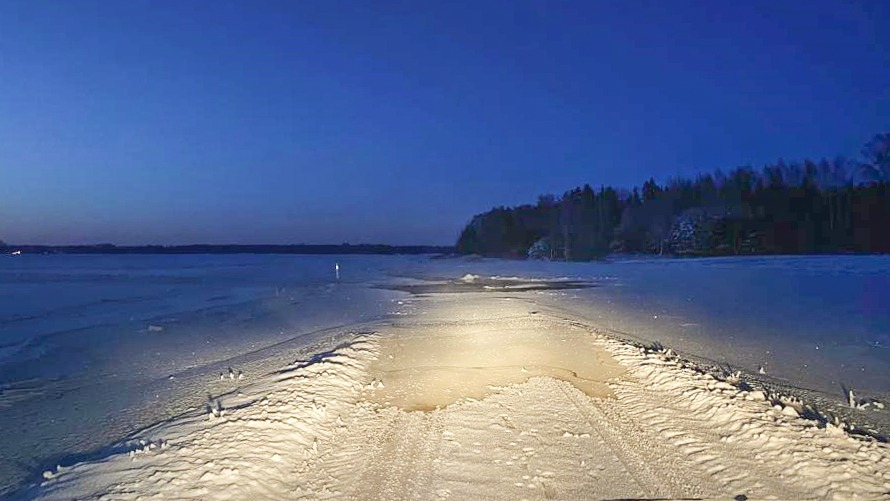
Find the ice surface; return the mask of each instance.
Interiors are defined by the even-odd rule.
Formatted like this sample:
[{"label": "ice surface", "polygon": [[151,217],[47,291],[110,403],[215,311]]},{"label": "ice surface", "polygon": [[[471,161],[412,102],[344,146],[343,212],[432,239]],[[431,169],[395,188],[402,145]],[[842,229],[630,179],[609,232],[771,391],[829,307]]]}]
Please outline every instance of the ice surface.
[{"label": "ice surface", "polygon": [[[100,459],[48,468],[32,493],[41,499],[390,499],[880,499],[890,487],[890,445],[873,440],[853,438],[841,427],[800,417],[806,407],[688,366],[665,349],[647,349],[600,335],[588,326],[545,313],[530,314],[534,297],[477,292],[460,294],[442,293],[402,301],[411,313],[393,322],[378,323],[375,333],[355,334],[336,346],[256,380],[235,393],[214,398],[205,408],[143,430]],[[378,401],[381,389],[412,384],[412,379],[394,379],[383,388],[373,365],[403,356],[407,365],[443,362],[447,368],[451,351],[483,367],[498,367],[518,341],[528,358],[547,358],[562,350],[549,344],[564,342],[593,357],[586,362],[588,372],[603,366],[621,366],[619,372],[600,373],[611,394],[605,398],[585,393],[556,374],[542,374],[489,390],[482,399],[462,398],[440,409],[417,412]],[[481,371],[475,377],[496,384],[502,381],[500,373]],[[568,354],[554,357],[554,366],[575,365]],[[428,345],[419,340],[425,335],[435,337]],[[417,333],[406,345],[397,340]],[[460,379],[462,370],[443,375]]]},{"label": "ice surface", "polygon": [[532,319],[504,319],[496,323],[463,322],[457,325],[412,326],[380,340],[380,355],[368,370],[376,383],[371,401],[394,405],[406,410],[429,410],[446,406],[465,398],[481,399],[495,388],[524,382],[534,377],[547,376],[568,382],[589,396],[606,397],[612,394],[605,382],[624,373],[620,365],[595,344],[587,332],[564,329],[549,336],[547,330],[553,323]]},{"label": "ice surface", "polygon": [[[333,334],[324,329],[379,317],[390,312],[395,293],[367,287],[367,281],[384,277],[386,259],[342,256],[108,256],[24,255],[0,259],[0,343],[6,347],[0,366],[0,493],[42,465],[69,454],[94,451],[140,428],[200,405],[208,391],[230,391],[234,385],[217,377],[232,364],[250,378],[288,363],[318,338]],[[335,280],[334,262],[341,263],[341,280]],[[293,338],[301,340],[272,348]]]},{"label": "ice surface", "polygon": [[[655,341],[682,353],[723,364],[752,375],[763,367],[766,379],[794,387],[808,388],[847,401],[842,385],[855,390],[856,397],[890,402],[890,257],[857,256],[724,258],[714,259],[627,259],[596,263],[532,262],[452,259],[434,260],[420,257],[293,256],[0,256],[0,484],[7,489],[51,466],[101,454],[105,447],[144,427],[205,407],[208,395],[232,394],[290,363],[346,337],[356,325],[377,321],[384,325],[420,314],[428,321],[473,321],[473,307],[420,311],[407,293],[389,290],[382,286],[424,284],[425,279],[464,281],[468,292],[506,301],[518,293],[532,303],[524,312],[539,310],[577,319],[620,338]],[[588,288],[547,288],[545,280],[594,284]],[[492,279],[516,282],[517,287],[484,288]],[[871,406],[860,412],[881,416],[887,412]],[[540,365],[566,370],[565,363],[548,362]],[[340,262],[340,281],[335,276],[334,263]],[[537,352],[535,343],[517,343]],[[534,288],[521,285],[529,279],[536,280]],[[537,376],[559,376],[546,370]],[[484,396],[475,389],[466,395]],[[441,359],[433,353],[427,362]]]},{"label": "ice surface", "polygon": [[766,374],[792,385],[843,397],[842,386],[857,388],[879,398],[890,399],[890,256],[772,256],[768,257],[690,259],[617,259],[606,262],[576,263],[486,260],[460,263],[450,275],[510,276],[540,278],[559,278],[592,282],[598,286],[581,290],[541,292],[539,301],[570,311],[593,324],[629,338],[661,343],[692,355],[754,373],[762,366]]}]

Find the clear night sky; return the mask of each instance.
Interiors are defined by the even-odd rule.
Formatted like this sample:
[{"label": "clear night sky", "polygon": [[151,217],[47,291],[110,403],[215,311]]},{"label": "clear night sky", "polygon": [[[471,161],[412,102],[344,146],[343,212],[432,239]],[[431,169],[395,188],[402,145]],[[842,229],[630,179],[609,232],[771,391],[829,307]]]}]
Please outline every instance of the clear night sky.
[{"label": "clear night sky", "polygon": [[0,239],[18,243],[319,243],[362,242],[451,244],[471,215],[495,206],[533,202],[540,193],[559,193],[582,183],[632,186],[651,176],[661,179],[717,168],[843,154],[854,156],[873,134],[890,129],[890,3],[883,1],[592,1],[563,2],[469,1],[342,2],[315,0],[262,2],[7,0],[0,2]]}]

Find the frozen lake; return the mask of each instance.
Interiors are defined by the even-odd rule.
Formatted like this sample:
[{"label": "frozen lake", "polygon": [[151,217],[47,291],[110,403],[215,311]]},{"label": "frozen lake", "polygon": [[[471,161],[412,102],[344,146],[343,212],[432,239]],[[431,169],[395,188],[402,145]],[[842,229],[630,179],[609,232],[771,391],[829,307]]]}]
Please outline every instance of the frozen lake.
[{"label": "frozen lake", "polygon": [[541,301],[575,313],[598,327],[611,330],[620,335],[644,341],[657,341],[684,353],[751,372],[763,371],[788,384],[831,394],[841,394],[841,385],[886,398],[890,397],[890,256],[770,256],[764,257],[688,259],[621,259],[596,263],[521,262],[489,261],[462,264],[455,272],[540,277],[558,277],[594,281],[598,287],[583,290],[541,293]]},{"label": "frozen lake", "polygon": [[[217,375],[231,366],[249,378],[291,362],[305,349],[328,334],[323,330],[379,317],[388,312],[395,293],[367,288],[369,278],[380,279],[393,261],[378,257],[253,256],[249,255],[112,256],[0,256],[0,486],[9,486],[60,456],[97,450],[137,429],[203,404],[209,393],[226,391]],[[334,281],[335,261],[343,267],[342,281]]]},{"label": "frozen lake", "polygon": [[[760,369],[778,382],[841,397],[841,385],[855,388],[858,394],[889,400],[890,381],[890,258],[869,256],[777,257],[698,259],[626,259],[597,263],[560,263],[454,259],[434,260],[425,257],[297,256],[52,256],[0,256],[0,485],[14,485],[61,456],[91,452],[138,429],[203,403],[208,392],[225,391],[219,372],[242,371],[246,378],[278,368],[360,322],[387,319],[404,294],[372,287],[407,278],[456,278],[467,274],[591,280],[598,286],[589,289],[539,292],[531,296],[542,305],[562,310],[621,336],[662,343],[686,354],[756,374]],[[342,264],[341,281],[334,280],[335,262]]]}]

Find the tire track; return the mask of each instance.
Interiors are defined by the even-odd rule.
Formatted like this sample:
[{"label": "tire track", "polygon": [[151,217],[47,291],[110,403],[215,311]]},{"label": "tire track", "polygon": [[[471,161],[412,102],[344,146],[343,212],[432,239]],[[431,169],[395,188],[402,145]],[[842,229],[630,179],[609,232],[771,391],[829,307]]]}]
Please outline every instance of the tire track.
[{"label": "tire track", "polygon": [[646,497],[675,497],[679,494],[665,489],[665,479],[658,475],[649,468],[648,461],[637,454],[634,448],[630,447],[620,439],[620,434],[609,422],[606,416],[592,403],[590,399],[577,390],[567,388],[560,384],[560,389],[583,417],[589,427],[602,441],[621,463],[626,471],[635,481]]},{"label": "tire track", "polygon": [[[373,434],[365,452],[365,469],[350,496],[352,499],[373,500],[412,499],[427,499],[431,497],[431,485],[433,470],[433,462],[438,454],[438,443],[441,439],[441,421],[436,414],[396,411],[386,419],[379,421],[375,426],[380,432]],[[362,441],[363,435],[354,437]]]}]

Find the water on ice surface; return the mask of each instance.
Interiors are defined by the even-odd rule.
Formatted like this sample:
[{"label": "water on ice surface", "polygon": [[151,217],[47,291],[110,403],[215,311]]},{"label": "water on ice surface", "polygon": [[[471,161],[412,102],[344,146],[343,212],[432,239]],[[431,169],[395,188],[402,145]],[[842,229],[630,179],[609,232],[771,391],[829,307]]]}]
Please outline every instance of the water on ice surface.
[{"label": "water on ice surface", "polygon": [[568,382],[589,396],[608,397],[612,394],[605,381],[623,374],[621,366],[593,343],[593,338],[585,331],[560,331],[552,336],[542,336],[540,332],[550,326],[545,322],[536,322],[537,316],[530,319],[504,319],[494,325],[469,322],[445,328],[441,325],[404,327],[399,334],[380,340],[380,356],[369,368],[370,375],[380,383],[374,387],[373,401],[396,406],[406,410],[430,410],[443,407],[465,398],[481,399],[494,389],[525,382],[534,377],[546,376]]}]

